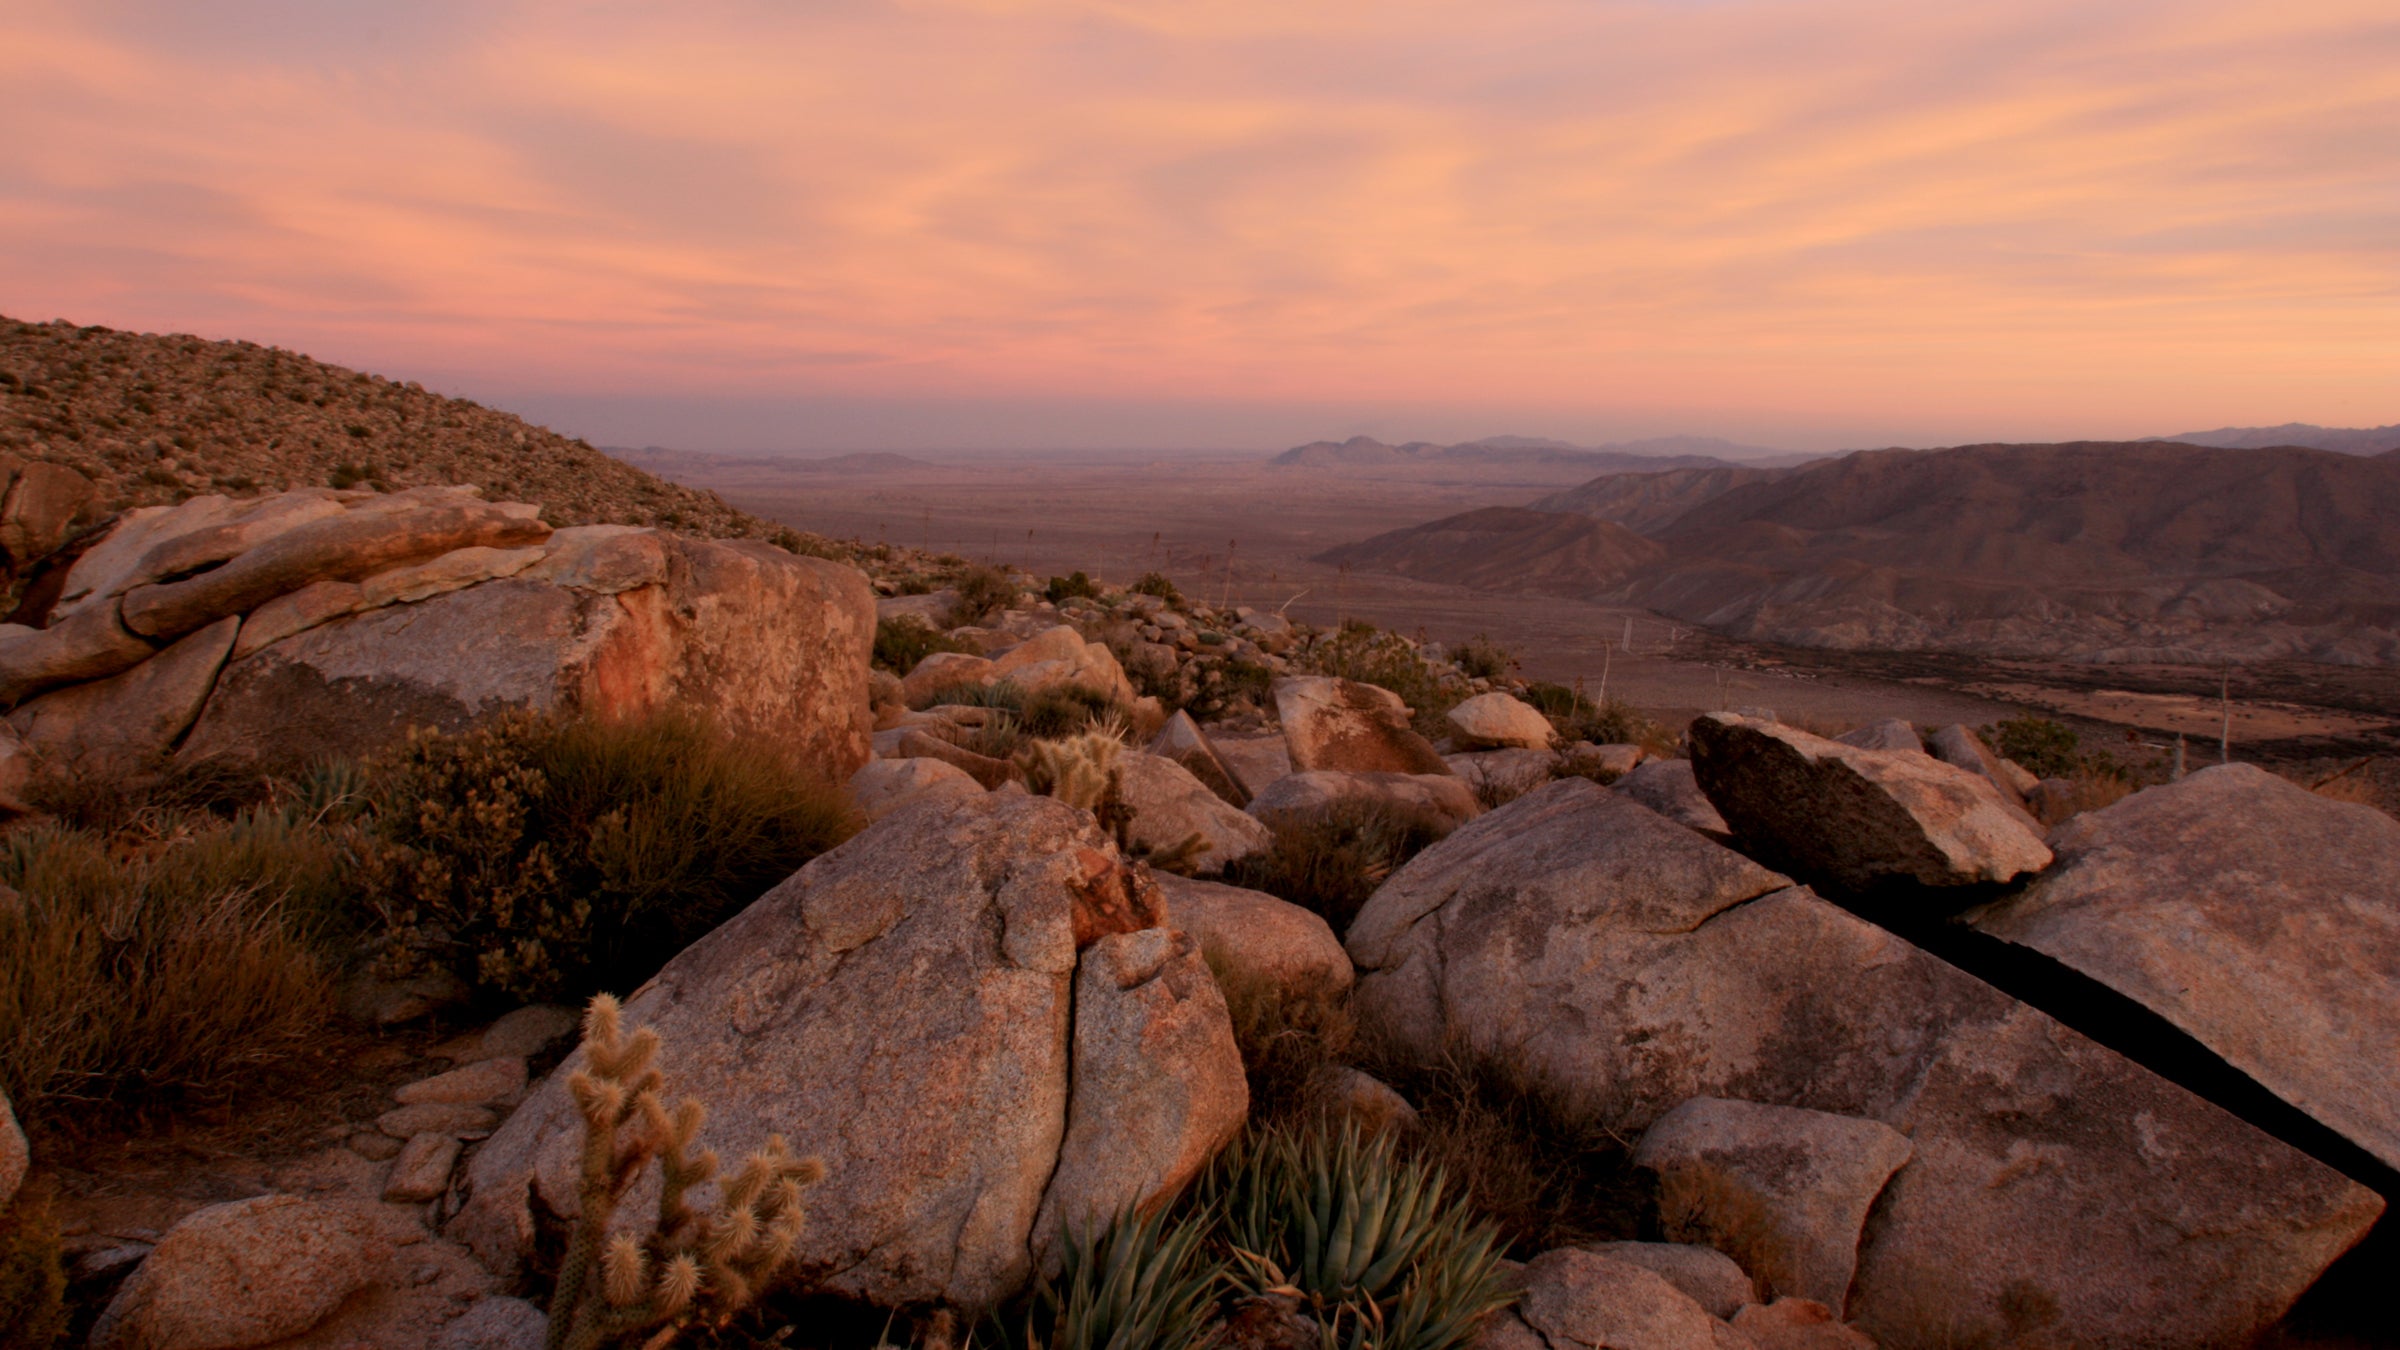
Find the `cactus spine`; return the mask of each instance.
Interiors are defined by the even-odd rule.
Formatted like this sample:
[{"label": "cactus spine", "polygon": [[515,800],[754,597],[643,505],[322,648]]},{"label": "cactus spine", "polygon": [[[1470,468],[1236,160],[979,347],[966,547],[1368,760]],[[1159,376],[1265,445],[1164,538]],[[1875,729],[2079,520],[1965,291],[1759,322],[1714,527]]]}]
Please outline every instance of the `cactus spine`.
[{"label": "cactus spine", "polygon": [[[605,993],[592,999],[583,1025],[586,1066],[569,1077],[569,1088],[585,1124],[579,1212],[552,1300],[546,1350],[594,1350],[640,1337],[643,1347],[664,1346],[681,1328],[699,1320],[721,1324],[771,1284],[789,1262],[803,1224],[802,1191],[823,1176],[816,1159],[795,1159],[777,1134],[720,1185],[716,1207],[704,1214],[691,1204],[690,1191],[716,1178],[719,1161],[714,1151],[693,1148],[706,1111],[689,1097],[671,1111],[664,1105],[658,1034],[647,1027],[625,1036],[618,1001]],[[655,1231],[646,1239],[608,1229],[616,1207],[653,1158],[661,1165],[662,1185]]]}]

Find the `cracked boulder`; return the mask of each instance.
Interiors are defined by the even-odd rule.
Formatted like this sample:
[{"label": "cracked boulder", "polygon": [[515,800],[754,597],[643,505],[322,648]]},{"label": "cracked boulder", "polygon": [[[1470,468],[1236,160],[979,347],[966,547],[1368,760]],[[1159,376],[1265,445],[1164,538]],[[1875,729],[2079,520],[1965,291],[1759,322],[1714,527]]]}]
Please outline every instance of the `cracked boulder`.
[{"label": "cracked boulder", "polygon": [[2056,834],[2059,864],[2023,892],[1977,913],[1973,925],[1983,933],[2042,953],[2139,1003],[2185,1031],[2240,1071],[2392,1167],[2400,1163],[2400,926],[2400,823],[2370,807],[2328,800],[2251,765],[2215,766],[2071,819]]},{"label": "cracked boulder", "polygon": [[[1121,863],[1087,814],[1045,797],[997,794],[910,804],[812,863],[675,959],[625,1005],[627,1024],[657,1029],[670,1096],[695,1096],[711,1110],[702,1141],[732,1158],[775,1132],[826,1164],[797,1251],[799,1279],[888,1307],[930,1301],[985,1307],[1021,1288],[1034,1268],[1037,1216],[1076,1217],[1156,1200],[1186,1180],[1245,1110],[1229,1020],[1191,941],[1157,927],[1162,907],[1146,875]],[[579,1126],[564,1086],[581,1052],[548,1078],[466,1167],[467,1200],[451,1228],[499,1273],[515,1273],[536,1237],[537,1217],[575,1214]],[[626,1203],[631,1216],[656,1203],[654,1177]]]},{"label": "cracked boulder", "polygon": [[1430,743],[1412,729],[1410,709],[1398,695],[1376,686],[1328,676],[1303,676],[1277,680],[1272,691],[1293,771],[1446,775],[1451,771]]},{"label": "cracked boulder", "polygon": [[1721,1097],[1875,1119],[1909,1137],[1916,1151],[1874,1202],[1847,1313],[1881,1343],[2246,1344],[2372,1226],[2382,1202],[2334,1171],[2015,1000],[1758,865],[1590,782],[1563,779],[1469,823],[1401,868],[1369,901],[1347,935],[1366,1027],[1427,1058],[1456,1050],[1500,1061],[1598,1124],[1631,1137],[1692,1096]]},{"label": "cracked boulder", "polygon": [[2000,884],[2043,869],[2052,859],[2033,818],[1983,776],[1913,751],[1865,749],[1818,737],[1766,719],[1714,712],[1694,720],[1689,730],[1695,779],[1745,848],[1806,880],[1828,882],[1853,891],[1870,891],[1894,882],[1933,888]]}]

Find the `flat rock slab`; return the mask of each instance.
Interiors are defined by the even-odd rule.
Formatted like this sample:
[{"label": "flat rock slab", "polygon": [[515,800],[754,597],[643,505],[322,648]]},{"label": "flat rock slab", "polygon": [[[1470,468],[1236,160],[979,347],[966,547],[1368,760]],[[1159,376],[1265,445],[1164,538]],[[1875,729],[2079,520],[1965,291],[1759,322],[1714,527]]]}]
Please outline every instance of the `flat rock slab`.
[{"label": "flat rock slab", "polygon": [[169,755],[198,716],[212,690],[241,625],[240,618],[226,618],[186,636],[144,662],[108,678],[59,689],[28,701],[8,716],[25,746],[46,762],[103,772],[135,772]]},{"label": "flat rock slab", "polygon": [[1294,770],[1442,775],[1449,771],[1430,743],[1411,729],[1411,712],[1399,696],[1379,687],[1326,676],[1281,678],[1273,685],[1277,712]]},{"label": "flat rock slab", "polygon": [[2018,1343],[2046,1338],[2096,1345],[2246,1344],[2370,1227],[2383,1206],[2371,1191],[1922,951],[1596,784],[1564,779],[1466,825],[1398,870],[1364,907],[1347,940],[1361,978],[1354,1001],[1369,1029],[1427,1056],[1456,1048],[1502,1060],[1623,1137],[1637,1134],[1692,1096],[1724,1097],[1875,1119],[1910,1137],[1917,1154],[1887,1184],[1870,1217],[1848,1310],[1868,1333],[1890,1343]]},{"label": "flat rock slab", "polygon": [[1682,1103],[1648,1128],[1633,1160],[1658,1175],[1662,1231],[1676,1241],[1707,1244],[1731,1253],[1770,1296],[1798,1296],[1841,1310],[1848,1300],[1862,1230],[1877,1196],[1914,1151],[1907,1137],[1879,1121],[1790,1107],[1703,1097]]},{"label": "flat rock slab", "polygon": [[392,1164],[382,1192],[382,1200],[394,1203],[415,1203],[433,1200],[445,1191],[462,1150],[461,1140],[447,1132],[424,1132],[409,1138]]},{"label": "flat rock slab", "polygon": [[1714,712],[1694,720],[1689,730],[1696,781],[1746,847],[1805,880],[1830,882],[1852,891],[1870,891],[1895,881],[1940,888],[2005,883],[2048,866],[2052,856],[2029,816],[1985,778],[1915,751],[1862,750],[1763,719]]},{"label": "flat rock slab", "polygon": [[1973,919],[1978,931],[2046,954],[2158,1013],[2276,1094],[2395,1168],[2400,1165],[2400,823],[2370,807],[2327,800],[2251,765],[2215,766],[2067,821],[2056,834],[2059,863],[2023,893],[1982,910]]}]

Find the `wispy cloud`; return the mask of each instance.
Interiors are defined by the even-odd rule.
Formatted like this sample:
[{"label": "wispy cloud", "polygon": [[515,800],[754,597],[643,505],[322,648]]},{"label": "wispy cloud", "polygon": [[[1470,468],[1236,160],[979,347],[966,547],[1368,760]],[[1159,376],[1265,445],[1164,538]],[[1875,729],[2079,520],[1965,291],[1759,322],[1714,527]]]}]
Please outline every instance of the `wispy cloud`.
[{"label": "wispy cloud", "polygon": [[1633,420],[1710,409],[1757,424],[1988,426],[2026,435],[2261,419],[2392,420],[2400,398],[2400,21],[2387,3],[1758,0],[1492,0],[1477,4],[886,3],[686,6],[28,3],[0,21],[0,311],[255,337],[400,372],[477,371],[484,383],[569,393],[1396,403]]}]

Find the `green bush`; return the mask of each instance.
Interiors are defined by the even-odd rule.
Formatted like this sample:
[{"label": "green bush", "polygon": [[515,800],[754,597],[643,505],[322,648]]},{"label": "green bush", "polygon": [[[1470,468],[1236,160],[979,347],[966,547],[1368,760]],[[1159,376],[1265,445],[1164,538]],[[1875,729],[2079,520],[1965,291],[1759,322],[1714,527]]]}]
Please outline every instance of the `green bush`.
[{"label": "green bush", "polygon": [[1599,744],[1636,744],[1663,751],[1672,748],[1673,737],[1667,728],[1621,700],[1611,699],[1598,705],[1578,690],[1552,683],[1535,683],[1527,688],[1526,701],[1549,718],[1564,742],[1587,741]]},{"label": "green bush", "polygon": [[1045,594],[1046,599],[1053,604],[1058,604],[1072,598],[1092,598],[1098,596],[1097,588],[1085,572],[1079,570],[1066,577],[1054,576],[1048,579]]},{"label": "green bush", "polygon": [[1195,717],[1206,719],[1226,714],[1243,701],[1261,709],[1271,707],[1272,691],[1277,676],[1271,667],[1240,657],[1228,657],[1201,664],[1197,690],[1189,706]]},{"label": "green bush", "polygon": [[668,959],[856,828],[840,790],[772,745],[728,735],[683,712],[614,721],[513,713],[457,735],[422,735],[372,765],[375,819],[383,844],[368,875],[370,895],[385,928],[386,963],[402,970],[429,962],[445,965],[482,990],[520,1000],[556,1000],[635,988]]},{"label": "green bush", "polygon": [[1151,571],[1145,573],[1133,583],[1130,589],[1133,593],[1151,596],[1164,600],[1171,606],[1182,604],[1182,596],[1173,582],[1161,572]]},{"label": "green bush", "polygon": [[1036,739],[1053,739],[1081,734],[1112,719],[1121,724],[1130,725],[1129,713],[1110,695],[1077,684],[1057,684],[1024,695],[1016,716],[1023,734]]},{"label": "green bush", "polygon": [[1449,832],[1449,822],[1438,814],[1370,801],[1339,801],[1322,812],[1282,814],[1268,822],[1274,835],[1268,848],[1232,863],[1225,878],[1229,883],[1271,894],[1321,915],[1338,935],[1343,933],[1378,886],[1404,863]]},{"label": "green bush", "polygon": [[994,611],[1005,608],[1017,600],[1019,592],[1012,576],[1001,569],[985,566],[973,566],[962,571],[952,583],[958,595],[948,616],[948,626],[955,627],[979,624]]},{"label": "green bush", "polygon": [[2029,715],[2002,721],[1982,729],[1982,737],[1994,750],[2039,777],[2070,778],[2086,767],[2086,757],[2081,753],[2078,734],[2068,726],[2054,720]]},{"label": "green bush", "polygon": [[971,644],[952,638],[914,615],[899,615],[878,620],[873,647],[873,665],[905,677],[927,655],[937,652],[972,652],[976,650]]},{"label": "green bush", "polygon": [[66,1102],[133,1104],[165,1097],[222,1094],[269,1065],[292,1058],[322,1026],[330,1004],[330,981],[314,937],[337,926],[333,912],[361,856],[356,831],[255,808],[228,822],[196,814],[177,817],[160,837],[107,836],[48,823],[19,829],[0,848],[0,880],[16,894],[0,908],[0,1084],[22,1112]]},{"label": "green bush", "polygon": [[1518,662],[1512,653],[1485,635],[1479,636],[1459,645],[1452,654],[1453,662],[1462,673],[1471,678],[1499,679],[1517,669]]}]

